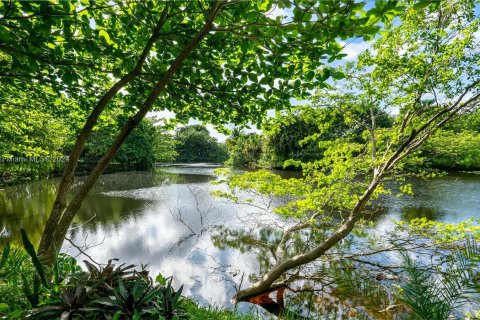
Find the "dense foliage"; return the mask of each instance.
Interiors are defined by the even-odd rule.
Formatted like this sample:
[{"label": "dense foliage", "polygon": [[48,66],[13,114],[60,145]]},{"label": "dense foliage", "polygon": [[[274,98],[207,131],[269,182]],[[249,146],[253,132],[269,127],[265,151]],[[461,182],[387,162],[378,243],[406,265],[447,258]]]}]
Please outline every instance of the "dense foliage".
[{"label": "dense foliage", "polygon": [[44,176],[54,169],[60,167],[65,161],[64,157],[68,154],[69,148],[72,144],[74,135],[79,125],[79,120],[84,113],[73,100],[68,98],[63,95],[59,96],[49,88],[41,85],[26,91],[18,91],[9,86],[2,86],[0,101],[0,130],[1,134],[0,145],[0,174],[7,178],[11,175],[30,176]]},{"label": "dense foliage", "polygon": [[226,162],[227,165],[238,167],[246,167],[255,168],[259,161],[262,154],[262,145],[263,141],[261,136],[255,133],[250,133],[246,134],[241,131],[236,130],[229,138],[226,142],[227,144],[229,156],[228,160]]},{"label": "dense foliage", "polygon": [[[154,119],[146,119],[140,123],[138,127],[128,138],[116,154],[112,162],[113,164],[117,163],[131,169],[147,169],[152,167],[155,162],[160,161],[172,161],[176,158],[175,146],[175,142],[172,135],[168,133],[160,126],[155,126]],[[98,161],[114,140],[117,133],[128,119],[124,116],[116,116],[112,121],[93,133],[89,143],[87,143],[82,160],[88,164],[96,164]]]},{"label": "dense foliage", "polygon": [[422,149],[421,155],[424,157],[426,164],[435,168],[455,170],[480,170],[480,111],[475,110],[472,112],[468,113],[444,129],[435,134],[425,145]]},{"label": "dense foliage", "polygon": [[[295,169],[285,164],[286,160],[295,160],[303,162],[309,162],[322,159],[329,142],[334,139],[345,138],[353,142],[364,143],[365,139],[363,134],[365,122],[370,120],[364,119],[360,113],[352,114],[346,114],[339,108],[326,108],[321,105],[317,105],[315,99],[313,105],[301,106],[284,113],[277,113],[275,117],[267,119],[262,126],[263,130],[261,134],[254,133],[244,134],[236,129],[226,142],[229,149],[229,159],[226,164],[233,166],[240,166],[274,168],[282,168]],[[377,116],[377,126],[383,128],[391,128],[393,124],[393,118],[383,110],[376,110]],[[351,125],[352,118],[357,119],[357,124]]]},{"label": "dense foliage", "polygon": [[[20,105],[12,104],[2,106],[0,113],[4,121],[0,124],[4,138],[0,143],[0,148],[2,152],[0,164],[0,175],[4,176],[4,182],[20,179],[33,179],[47,176],[54,171],[61,171],[68,160],[68,155],[75,139],[75,134],[80,129],[78,115],[79,111],[75,104],[66,105],[59,101],[57,105],[71,109],[54,111],[48,108],[43,109],[33,105],[31,110],[23,105],[23,100],[17,100]],[[175,160],[177,154],[175,150],[176,142],[173,136],[167,132],[164,127],[157,125],[154,119],[145,119],[125,142],[112,161],[114,170],[123,169],[149,169],[156,161],[166,162]],[[103,119],[93,134],[80,159],[80,170],[87,170],[92,166],[96,164],[113,141],[116,135],[128,118],[123,114],[116,115],[112,112],[109,116]]]},{"label": "dense foliage", "polygon": [[227,159],[227,151],[225,145],[217,142],[215,138],[211,137],[208,129],[201,125],[191,125],[177,129],[175,139],[177,143],[176,148],[177,156],[176,161],[181,162],[212,162],[221,163]]}]

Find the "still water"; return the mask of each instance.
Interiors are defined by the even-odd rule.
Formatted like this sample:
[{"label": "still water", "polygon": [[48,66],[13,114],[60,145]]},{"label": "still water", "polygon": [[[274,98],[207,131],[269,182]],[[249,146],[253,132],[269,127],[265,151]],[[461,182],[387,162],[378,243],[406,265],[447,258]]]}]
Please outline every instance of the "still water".
[{"label": "still water", "polygon": [[[89,255],[95,260],[103,263],[112,258],[118,258],[121,262],[137,264],[148,264],[152,277],[161,272],[164,276],[175,275],[174,282],[177,286],[184,284],[184,295],[196,298],[199,302],[231,307],[230,299],[235,294],[235,287],[244,275],[244,284],[248,283],[248,275],[258,270],[258,263],[255,253],[247,250],[223,249],[221,238],[211,238],[217,226],[236,228],[255,227],[248,219],[253,208],[233,204],[211,196],[210,191],[222,187],[211,183],[217,179],[213,172],[218,166],[205,164],[166,166],[158,172],[129,172],[104,175],[85,201],[67,237],[78,246],[87,246]],[[480,218],[480,174],[464,173],[450,175],[429,180],[412,180],[415,195],[399,197],[389,196],[382,200],[385,210],[377,220],[376,230],[380,231],[393,227],[392,219],[411,219],[415,217],[425,217],[446,222],[459,222],[471,217]],[[54,201],[57,180],[53,179],[14,186],[0,190],[0,234],[2,242],[8,239],[19,243],[19,228],[24,227],[33,242],[38,242],[49,211]],[[76,256],[79,252],[66,240],[62,250]],[[264,217],[264,213],[257,212],[254,219],[278,219],[274,216]],[[79,255],[78,260],[84,260],[85,256]]]}]

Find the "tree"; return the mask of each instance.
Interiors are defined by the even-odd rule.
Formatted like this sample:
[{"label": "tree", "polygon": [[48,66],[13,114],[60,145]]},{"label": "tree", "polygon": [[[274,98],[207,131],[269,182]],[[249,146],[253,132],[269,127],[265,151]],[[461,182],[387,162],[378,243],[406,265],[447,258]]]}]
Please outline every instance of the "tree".
[{"label": "tree", "polygon": [[245,167],[254,168],[258,166],[262,153],[263,140],[261,135],[254,133],[250,133],[246,134],[241,132],[234,131],[227,141],[229,157],[226,163],[227,165],[235,167]]},{"label": "tree", "polygon": [[309,118],[305,117],[305,108],[298,108],[292,112],[289,112],[283,115],[278,115],[274,118],[270,119],[264,127],[266,135],[264,150],[262,157],[263,162],[272,167],[283,167],[284,162],[289,159],[293,159],[303,161],[313,160],[319,158],[321,154],[317,142],[303,144],[301,140],[318,132],[318,124],[317,119]]},{"label": "tree", "polygon": [[[363,4],[348,0],[330,2],[292,3],[285,1],[246,2],[233,0],[169,2],[146,1],[138,2],[110,1],[105,0],[94,2],[80,0],[57,3],[1,1],[0,6],[0,34],[2,58],[9,62],[0,71],[2,82],[20,91],[26,83],[37,84],[41,81],[48,83],[57,93],[65,92],[78,101],[89,113],[73,147],[61,178],[56,199],[39,247],[40,254],[45,261],[52,261],[64,238],[66,231],[85,197],[131,132],[152,108],[174,110],[178,121],[185,121],[191,117],[220,124],[229,123],[259,122],[268,108],[282,109],[292,96],[303,98],[316,86],[323,84],[330,74],[326,72],[316,74],[316,69],[323,64],[322,59],[334,60],[343,57],[338,40],[356,36],[373,37],[380,27],[374,25],[381,19],[385,21],[399,12],[393,1],[378,1],[377,7],[364,13]],[[113,100],[133,113],[112,144],[70,201],[66,197],[73,183],[75,170],[80,156],[98,120]],[[292,20],[266,14],[276,9],[289,8],[293,14]]]},{"label": "tree", "polygon": [[[365,141],[362,135],[364,128],[362,121],[365,121],[361,114],[344,114],[340,108],[324,108],[320,105],[308,105],[295,108],[283,114],[279,114],[274,118],[268,119],[267,123],[263,126],[266,136],[264,150],[262,157],[262,161],[266,166],[283,167],[286,160],[292,159],[307,162],[317,160],[322,158],[324,149],[322,145],[322,141],[328,141],[337,138],[343,137],[361,143]],[[375,110],[377,119],[376,118],[377,127],[387,128],[392,126],[392,119],[384,110]],[[353,117],[357,119],[357,125],[353,126],[349,123]]]},{"label": "tree", "polygon": [[192,125],[179,128],[176,133],[177,146],[176,151],[178,155],[176,160],[182,162],[199,162],[203,161],[212,162],[222,162],[226,160],[226,151],[225,146],[217,142],[215,138],[211,137],[208,129],[201,125]]},{"label": "tree", "polygon": [[[411,1],[401,18],[400,26],[389,22],[386,26],[387,31],[374,45],[374,53],[368,52],[361,56],[358,63],[348,65],[345,71],[346,79],[336,83],[334,87],[318,91],[315,103],[318,107],[340,109],[349,120],[349,126],[362,126],[364,142],[341,137],[322,142],[325,148],[324,157],[318,161],[304,163],[291,161],[303,168],[304,178],[286,180],[265,171],[228,176],[226,179],[230,192],[217,191],[217,194],[238,202],[251,203],[251,198],[242,201],[241,194],[250,190],[254,194],[291,199],[274,211],[289,220],[278,231],[278,237],[266,237],[267,242],[257,238],[250,242],[259,244],[268,255],[267,263],[251,285],[238,291],[235,297],[236,301],[266,302],[270,309],[276,306],[267,295],[275,290],[283,298],[283,291],[302,279],[302,275],[310,270],[322,270],[352,256],[352,251],[344,251],[345,243],[355,244],[352,232],[362,233],[361,221],[371,209],[371,201],[388,191],[386,182],[405,176],[404,164],[413,158],[424,142],[438,130],[467,111],[478,108],[480,101],[480,72],[478,64],[480,56],[478,41],[474,36],[480,21],[474,14],[474,1],[448,1],[420,4]],[[377,124],[378,110],[395,110],[397,114],[392,128],[380,128]],[[372,252],[382,243],[368,242]],[[409,193],[407,184],[399,189]],[[275,307],[274,312],[282,312],[281,308]],[[362,115],[360,123],[357,116]]]},{"label": "tree", "polygon": [[475,132],[466,130],[459,132],[455,132],[448,130],[441,130],[427,142],[422,150],[421,155],[426,161],[428,165],[434,168],[461,170],[476,170],[480,169],[480,134]]},{"label": "tree", "polygon": [[174,136],[166,131],[165,127],[161,126],[155,126],[156,132],[155,138],[156,138],[154,146],[155,148],[155,160],[159,162],[171,162],[175,160],[178,155],[176,148],[178,142],[174,138]]},{"label": "tree", "polygon": [[479,151],[480,141],[480,113],[478,109],[471,112],[467,112],[458,119],[435,134],[424,146],[421,150],[421,155],[429,166],[442,169],[467,170],[476,170],[480,168],[480,155]]},{"label": "tree", "polygon": [[[158,157],[161,159],[173,159],[174,147],[171,142],[172,137],[161,132],[161,129],[154,126],[155,123],[153,119],[143,119],[138,126],[126,140],[113,159],[112,162],[133,168],[144,169],[152,168]],[[86,146],[84,153],[80,158],[88,164],[96,163],[112,143],[119,129],[124,125],[128,118],[124,115],[119,115],[112,118],[110,123],[107,124],[94,132]],[[158,151],[162,148],[162,154]]]},{"label": "tree", "polygon": [[47,87],[41,85],[36,87],[28,87],[28,91],[17,91],[9,86],[2,87],[2,96],[0,102],[0,130],[1,134],[0,145],[0,173],[10,176],[42,176],[47,174],[52,170],[59,167],[64,161],[64,155],[72,141],[79,122],[83,116],[83,112],[75,102],[64,95],[56,96],[52,90]]}]

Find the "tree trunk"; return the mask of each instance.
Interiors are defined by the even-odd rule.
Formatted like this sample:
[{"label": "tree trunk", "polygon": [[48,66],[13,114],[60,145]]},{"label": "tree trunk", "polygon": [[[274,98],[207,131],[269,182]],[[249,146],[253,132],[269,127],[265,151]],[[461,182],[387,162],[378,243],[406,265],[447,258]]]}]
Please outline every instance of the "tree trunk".
[{"label": "tree trunk", "polygon": [[258,281],[248,288],[239,291],[234,298],[237,301],[247,301],[252,298],[263,294],[271,290],[276,281],[281,278],[284,273],[290,270],[313,261],[321,257],[324,253],[351,233],[354,227],[356,222],[360,216],[365,205],[369,200],[374,191],[378,185],[378,180],[373,179],[368,188],[358,201],[356,205],[350,214],[347,220],[340,228],[321,244],[309,251],[284,260],[279,261],[275,266]]},{"label": "tree trunk", "polygon": [[44,261],[52,263],[55,258],[54,251],[49,250],[53,242],[53,236],[60,220],[67,205],[66,200],[68,194],[74,181],[74,176],[78,161],[87,141],[90,136],[95,125],[108,104],[115,95],[126,85],[138,76],[142,70],[149,53],[157,38],[160,31],[166,20],[168,11],[168,6],[166,6],[153,31],[151,36],[143,49],[135,68],[120,79],[108,90],[98,102],[88,117],[82,129],[77,138],[69,157],[69,161],[65,167],[59,184],[56,198],[51,212],[44,229],[38,250],[39,254]]},{"label": "tree trunk", "polygon": [[[219,13],[224,2],[219,0],[213,8],[204,25],[194,37],[184,48],[172,63],[161,79],[154,87],[149,95],[138,111],[124,126],[109,149],[100,160],[75,195],[73,199],[67,206],[66,201],[66,196],[73,182],[73,175],[78,159],[88,137],[94,124],[87,120],[87,124],[90,129],[90,132],[86,133],[82,132],[78,139],[84,142],[81,146],[73,150],[78,151],[76,161],[70,160],[74,164],[65,169],[64,174],[65,178],[62,178],[54,208],[45,228],[40,245],[39,250],[42,260],[49,263],[53,263],[57,253],[61,247],[71,222],[80,208],[82,203],[86,196],[131,132],[136,127],[149,111],[156,100],[173,76],[189,55],[205,37],[211,29],[215,18]],[[147,55],[145,55],[143,61],[145,61]],[[154,39],[150,46],[154,44]]]}]

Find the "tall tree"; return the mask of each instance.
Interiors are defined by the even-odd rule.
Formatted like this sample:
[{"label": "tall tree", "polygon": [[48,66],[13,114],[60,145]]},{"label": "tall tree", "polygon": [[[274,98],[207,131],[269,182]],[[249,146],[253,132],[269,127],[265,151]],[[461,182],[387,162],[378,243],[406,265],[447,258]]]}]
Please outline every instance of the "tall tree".
[{"label": "tall tree", "polygon": [[[386,25],[387,32],[374,44],[374,52],[363,53],[358,63],[347,65],[345,80],[337,82],[334,88],[319,90],[314,103],[321,108],[333,108],[341,111],[351,127],[362,126],[364,141],[339,136],[327,141],[322,141],[325,151],[322,159],[305,163],[291,161],[304,168],[304,179],[286,180],[267,172],[231,176],[226,179],[231,192],[218,194],[240,202],[242,192],[252,189],[254,194],[286,197],[292,200],[277,208],[276,212],[287,218],[288,223],[278,231],[280,235],[250,241],[262,245],[261,251],[268,254],[268,268],[263,268],[253,284],[237,292],[236,301],[266,302],[268,309],[274,305],[267,293],[277,290],[282,298],[284,289],[294,285],[315,261],[322,262],[326,269],[332,262],[332,258],[340,259],[348,257],[353,252],[343,252],[340,244],[353,238],[352,232],[362,218],[366,217],[369,202],[387,191],[387,182],[406,173],[403,167],[407,159],[412,158],[426,140],[441,128],[467,111],[480,107],[480,48],[477,37],[480,20],[475,14],[475,2],[467,0],[450,0],[425,5],[410,1],[399,23],[390,23]],[[396,114],[394,126],[390,128],[381,128],[377,122],[381,110]],[[408,185],[401,188],[406,192],[410,191]],[[335,247],[334,254],[327,255]],[[275,312],[282,311],[275,306]]]},{"label": "tall tree", "polygon": [[[332,61],[343,56],[337,39],[345,39],[354,36],[372,37],[378,31],[377,22],[399,13],[394,1],[377,1],[377,7],[366,12],[362,9],[366,3],[356,3],[352,0],[295,2],[285,1],[238,1],[234,0],[202,1],[92,1],[81,0],[56,3],[41,1],[0,1],[0,51],[9,63],[0,70],[2,82],[20,89],[26,81],[35,84],[46,80],[59,92],[63,91],[79,100],[90,113],[74,145],[60,181],[57,196],[38,250],[45,260],[53,261],[55,251],[60,248],[69,225],[87,194],[130,133],[152,108],[174,110],[179,121],[185,121],[191,117],[220,124],[231,122],[235,123],[258,122],[269,108],[285,108],[291,97],[305,98],[314,87],[322,84],[331,73],[315,73],[326,58]],[[75,169],[86,142],[100,116],[113,100],[134,112],[113,143],[69,202],[66,197],[73,183]],[[291,17],[286,19],[275,15],[276,10],[291,12]]]},{"label": "tall tree", "polygon": [[250,133],[246,134],[235,129],[232,134],[227,140],[228,151],[229,157],[225,164],[235,167],[245,167],[254,168],[258,166],[260,158],[262,154],[262,149],[263,141],[262,136],[256,133]]}]

